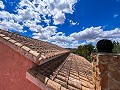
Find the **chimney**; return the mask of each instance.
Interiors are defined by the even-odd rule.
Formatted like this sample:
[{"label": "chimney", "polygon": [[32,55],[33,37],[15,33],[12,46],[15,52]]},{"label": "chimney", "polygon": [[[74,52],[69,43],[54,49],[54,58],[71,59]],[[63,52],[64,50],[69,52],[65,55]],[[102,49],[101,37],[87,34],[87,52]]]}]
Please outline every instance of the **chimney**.
[{"label": "chimney", "polygon": [[91,54],[93,62],[92,61],[93,73],[93,81],[95,90],[120,90],[120,53],[116,54],[118,53],[112,53],[113,45],[111,41],[110,40],[106,40],[105,39],[98,41],[97,45],[98,53],[93,53]]}]

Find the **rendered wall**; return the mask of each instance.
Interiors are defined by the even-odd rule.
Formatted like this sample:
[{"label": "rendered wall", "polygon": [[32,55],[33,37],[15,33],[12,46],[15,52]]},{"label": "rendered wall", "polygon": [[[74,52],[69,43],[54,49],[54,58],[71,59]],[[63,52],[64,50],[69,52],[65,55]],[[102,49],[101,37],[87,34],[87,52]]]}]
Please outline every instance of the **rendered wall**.
[{"label": "rendered wall", "polygon": [[17,52],[10,48],[4,44],[0,42],[0,90],[40,90],[40,88],[39,88],[31,82],[30,81],[26,79],[26,71],[33,66],[33,63],[29,60]]}]

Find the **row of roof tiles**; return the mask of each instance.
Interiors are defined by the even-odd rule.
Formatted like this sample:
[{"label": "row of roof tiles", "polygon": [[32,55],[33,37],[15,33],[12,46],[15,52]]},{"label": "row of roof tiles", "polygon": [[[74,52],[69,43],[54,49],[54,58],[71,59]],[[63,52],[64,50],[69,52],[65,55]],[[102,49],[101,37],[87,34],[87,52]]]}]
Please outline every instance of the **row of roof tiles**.
[{"label": "row of roof tiles", "polygon": [[[36,78],[37,78],[47,85],[49,87],[55,90],[82,90],[80,89],[85,90],[94,90],[93,88],[92,77],[91,79],[92,75],[92,72],[90,63],[83,58],[74,54],[65,54],[67,55],[63,55],[46,63],[39,66],[34,67],[28,70],[28,72],[34,76]],[[46,77],[47,79],[47,80],[45,79]]]},{"label": "row of roof tiles", "polygon": [[0,29],[0,41],[9,46],[23,55],[32,61],[38,64],[44,63],[45,61],[46,60],[53,57],[58,56],[65,53],[69,52],[69,51],[58,46],[42,41],[26,37],[24,37],[18,34],[14,33],[13,33],[6,31]]},{"label": "row of roof tiles", "polygon": [[0,42],[1,42],[7,45],[13,49],[20,53],[29,59],[37,64],[38,65],[26,71],[34,77],[41,81],[47,86],[53,89],[58,90],[93,90],[92,77],[92,68],[90,62],[89,62],[85,59],[84,58],[74,54],[70,54],[69,50],[64,49],[56,45],[52,44],[42,41],[26,37],[24,37],[18,34],[9,32],[8,31],[0,30]]}]

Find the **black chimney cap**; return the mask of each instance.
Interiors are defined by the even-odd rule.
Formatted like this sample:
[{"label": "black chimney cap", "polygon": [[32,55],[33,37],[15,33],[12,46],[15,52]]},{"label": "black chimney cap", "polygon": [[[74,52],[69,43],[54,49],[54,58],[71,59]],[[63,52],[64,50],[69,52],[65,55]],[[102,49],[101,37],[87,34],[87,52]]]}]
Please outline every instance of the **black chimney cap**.
[{"label": "black chimney cap", "polygon": [[97,42],[97,46],[98,52],[101,52],[112,53],[112,50],[114,46],[111,40],[103,39]]}]

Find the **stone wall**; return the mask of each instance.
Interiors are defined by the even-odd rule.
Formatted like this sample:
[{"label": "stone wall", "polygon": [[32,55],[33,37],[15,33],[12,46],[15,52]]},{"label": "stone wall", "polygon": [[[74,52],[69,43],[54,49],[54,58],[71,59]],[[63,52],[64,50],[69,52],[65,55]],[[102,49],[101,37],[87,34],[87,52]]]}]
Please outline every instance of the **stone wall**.
[{"label": "stone wall", "polygon": [[95,90],[120,90],[120,54],[110,53],[95,53],[97,54],[92,54],[92,58],[93,60],[92,64],[93,70],[93,79]]}]

